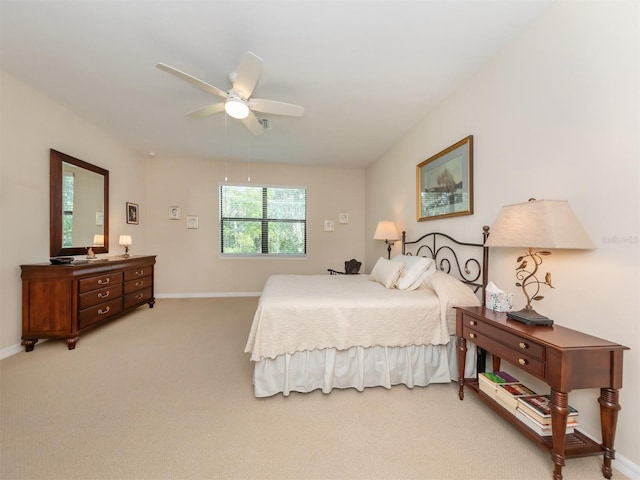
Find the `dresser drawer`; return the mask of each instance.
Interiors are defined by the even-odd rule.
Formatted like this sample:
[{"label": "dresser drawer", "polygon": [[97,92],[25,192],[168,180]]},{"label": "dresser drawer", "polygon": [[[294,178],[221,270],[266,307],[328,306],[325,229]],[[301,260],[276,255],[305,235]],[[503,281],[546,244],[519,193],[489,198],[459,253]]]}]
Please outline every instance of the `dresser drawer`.
[{"label": "dresser drawer", "polygon": [[131,293],[124,296],[124,308],[126,309],[139,304],[147,302],[152,298],[152,290],[150,286],[148,288]]},{"label": "dresser drawer", "polygon": [[545,362],[529,355],[520,348],[515,349],[504,344],[481,331],[475,330],[476,324],[473,328],[464,324],[462,328],[464,338],[482,348],[524,370],[541,379],[545,379]]},{"label": "dresser drawer", "polygon": [[153,272],[153,266],[141,266],[141,267],[124,271],[124,280],[125,282],[147,276],[151,276]]},{"label": "dresser drawer", "polygon": [[110,286],[97,290],[90,291],[79,295],[79,302],[78,307],[80,311],[90,307],[122,296],[122,291],[123,287],[122,283],[115,283]]},{"label": "dresser drawer", "polygon": [[123,275],[122,272],[117,272],[115,273],[106,273],[100,276],[91,277],[82,279],[78,281],[79,287],[79,293],[87,292],[92,290],[101,289],[108,286],[122,282]]},{"label": "dresser drawer", "polygon": [[153,280],[151,276],[146,277],[139,278],[125,282],[124,287],[124,293],[125,295],[147,288],[151,288]]},{"label": "dresser drawer", "polygon": [[79,328],[81,329],[117,314],[121,312],[123,308],[123,304],[122,297],[119,297],[108,302],[93,306],[80,311],[78,316]]},{"label": "dresser drawer", "polygon": [[463,325],[468,327],[493,339],[516,351],[520,352],[530,357],[545,361],[545,346],[532,342],[512,333],[507,332],[501,329],[470,316],[464,314],[463,319]]}]

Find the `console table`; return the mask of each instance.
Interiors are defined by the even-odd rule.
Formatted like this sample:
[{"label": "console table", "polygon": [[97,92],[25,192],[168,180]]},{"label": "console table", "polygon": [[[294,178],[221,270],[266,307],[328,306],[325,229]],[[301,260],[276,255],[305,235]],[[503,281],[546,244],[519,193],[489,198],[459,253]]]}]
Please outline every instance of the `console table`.
[{"label": "console table", "polygon": [[111,257],[94,260],[78,260],[68,264],[59,265],[41,264],[21,265],[22,291],[22,344],[27,352],[32,351],[39,338],[56,338],[65,339],[69,350],[74,349],[80,334],[105,322],[120,316],[144,304],[152,308],[155,302],[154,293],[154,274],[155,256],[131,256],[129,257]]},{"label": "console table", "polygon": [[[549,326],[530,326],[507,318],[506,314],[493,311],[484,307],[456,307],[456,329],[459,372],[459,399],[464,400],[464,386],[469,389],[538,445],[550,451],[554,464],[553,479],[561,480],[565,458],[600,454],[604,457],[602,472],[605,478],[612,478],[611,460],[615,458],[614,443],[619,406],[618,391],[622,386],[623,352],[627,347],[557,325]],[[478,388],[478,379],[463,378],[466,353],[466,340],[493,354],[493,371],[499,371],[501,358],[548,384],[551,390],[551,407],[552,437],[546,437],[538,435]],[[568,393],[572,390],[581,388],[601,388],[599,398],[602,434],[602,445],[598,444],[577,430],[573,433],[565,435],[568,412]]]}]

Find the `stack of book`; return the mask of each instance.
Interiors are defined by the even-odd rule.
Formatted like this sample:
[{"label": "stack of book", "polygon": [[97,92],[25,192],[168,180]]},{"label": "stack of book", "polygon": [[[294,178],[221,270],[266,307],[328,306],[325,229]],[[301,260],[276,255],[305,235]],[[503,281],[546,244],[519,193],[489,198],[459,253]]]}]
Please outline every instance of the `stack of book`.
[{"label": "stack of book", "polygon": [[516,411],[518,406],[519,397],[535,395],[537,393],[522,383],[505,383],[497,386],[496,396],[495,398],[497,402],[513,415],[516,415]]},{"label": "stack of book", "polygon": [[[541,436],[552,436],[551,420],[550,395],[531,395],[519,397],[516,412],[516,417]],[[578,411],[574,408],[568,405],[569,411],[566,430],[566,434],[573,433],[578,424]]]},{"label": "stack of book", "polygon": [[478,374],[479,389],[486,394],[495,400],[496,398],[498,385],[503,384],[515,384],[520,382],[506,372],[499,371],[497,372],[487,372]]}]

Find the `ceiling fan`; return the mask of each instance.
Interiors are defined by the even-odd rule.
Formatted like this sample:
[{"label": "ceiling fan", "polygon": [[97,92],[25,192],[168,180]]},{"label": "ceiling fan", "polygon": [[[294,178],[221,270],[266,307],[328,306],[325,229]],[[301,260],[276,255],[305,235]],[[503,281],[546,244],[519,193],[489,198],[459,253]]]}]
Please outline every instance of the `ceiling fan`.
[{"label": "ceiling fan", "polygon": [[233,118],[240,119],[253,135],[262,135],[264,130],[262,126],[253,112],[299,117],[304,114],[304,107],[287,103],[271,100],[255,98],[251,97],[259,79],[262,69],[262,60],[251,52],[246,52],[236,72],[230,73],[228,77],[232,86],[230,90],[224,91],[199,79],[163,63],[158,63],[156,67],[186,81],[195,87],[201,90],[223,98],[224,102],[216,103],[199,108],[187,114],[193,118],[199,118],[224,111]]}]

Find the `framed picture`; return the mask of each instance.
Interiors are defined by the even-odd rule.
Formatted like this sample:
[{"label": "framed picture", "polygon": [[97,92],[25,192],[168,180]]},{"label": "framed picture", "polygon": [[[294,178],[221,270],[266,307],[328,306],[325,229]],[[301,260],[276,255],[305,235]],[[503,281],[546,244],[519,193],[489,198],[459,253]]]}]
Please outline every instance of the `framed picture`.
[{"label": "framed picture", "polygon": [[126,205],[126,216],[128,224],[139,224],[139,208],[138,204],[127,202]]},{"label": "framed picture", "polygon": [[199,228],[199,219],[197,215],[188,215],[186,216],[186,220],[187,228],[190,229],[195,229]]},{"label": "framed picture", "polygon": [[423,221],[456,216],[473,214],[473,136],[470,135],[444,150],[417,165],[417,221]]},{"label": "framed picture", "polygon": [[178,220],[181,218],[180,207],[178,206],[170,206],[168,212],[168,218],[171,220]]}]

